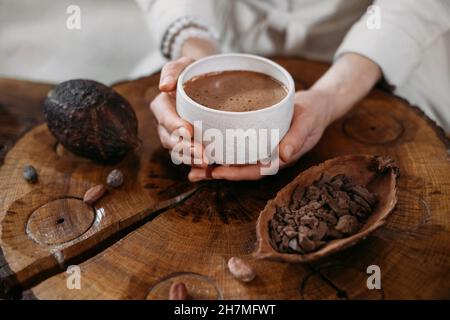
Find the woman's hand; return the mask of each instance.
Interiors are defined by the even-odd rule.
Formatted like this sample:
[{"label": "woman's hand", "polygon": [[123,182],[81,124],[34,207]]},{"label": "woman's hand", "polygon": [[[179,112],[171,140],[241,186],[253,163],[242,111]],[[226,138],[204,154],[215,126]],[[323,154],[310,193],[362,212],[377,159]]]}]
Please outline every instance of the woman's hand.
[{"label": "woman's hand", "polygon": [[332,120],[333,102],[332,96],[328,92],[312,89],[297,92],[295,97],[294,114],[290,129],[280,143],[280,158],[287,164],[291,164],[297,161],[303,155],[310,150],[317,144],[325,130]]},{"label": "woman's hand", "polygon": [[[161,92],[150,104],[150,108],[154,115],[157,122],[157,130],[162,146],[171,151],[180,141],[179,137],[193,137],[193,128],[190,123],[180,118],[176,111],[175,93],[178,77],[185,67],[192,63],[194,59],[183,57],[177,60],[168,63],[162,68],[159,88]],[[199,163],[199,165],[204,167],[208,165],[203,160],[202,145],[197,145],[192,140],[187,148],[191,150],[192,158],[181,157],[180,159],[183,163],[188,164]]]},{"label": "woman's hand", "polygon": [[[293,119],[289,130],[280,143],[279,148],[279,166],[282,168],[293,164],[304,154],[313,148],[320,139],[331,119],[332,99],[327,92],[322,92],[318,90],[310,90],[306,91],[300,91],[296,93]],[[256,180],[263,177],[262,164],[255,164],[253,165],[231,166],[219,166],[213,169],[211,173],[212,178],[216,179],[239,180]],[[208,178],[208,173],[206,169],[202,168],[193,168],[190,176],[191,180],[200,180]]]},{"label": "woman's hand", "polygon": [[[279,167],[283,168],[294,163],[303,155],[316,145],[328,125],[348,112],[358,101],[364,97],[381,77],[381,71],[378,65],[366,57],[351,53],[347,53],[338,59],[332,66],[309,90],[297,92],[295,99],[294,114],[290,129],[280,143]],[[182,58],[165,66],[162,72],[160,88],[163,92],[151,103],[151,108],[158,122],[158,130],[163,146],[171,150],[178,142],[178,138],[173,138],[176,131],[182,136],[193,136],[193,129],[191,125],[180,118],[176,112],[173,92],[176,87],[176,81],[181,71],[194,59]],[[247,180],[256,180],[263,177],[262,170],[264,166],[260,164],[237,166],[226,166],[208,167],[206,159],[203,155],[203,146],[198,146],[191,142],[189,146],[195,161],[202,164],[198,167],[192,167],[188,177],[192,182],[207,179]],[[188,159],[187,164],[195,163]]]},{"label": "woman's hand", "polygon": [[[216,49],[214,45],[205,39],[190,38],[185,41],[182,47],[182,51],[183,57],[177,60],[169,62],[162,68],[159,86],[161,93],[150,103],[150,108],[154,115],[158,125],[157,128],[161,143],[164,148],[171,150],[179,143],[180,137],[193,137],[193,128],[191,124],[180,118],[176,111],[175,95],[177,82],[179,76],[186,67],[197,59],[216,53]],[[205,158],[203,156],[203,146],[192,141],[185,147],[191,150],[190,157],[183,157],[179,159],[184,163],[190,165],[194,163],[202,167],[207,167]]]},{"label": "woman's hand", "polygon": [[[324,131],[329,124],[346,114],[358,101],[364,97],[382,76],[380,67],[371,60],[363,56],[352,53],[345,53],[331,67],[309,90],[296,93],[294,114],[290,129],[280,143],[280,155],[279,164],[280,168],[293,164],[303,155],[314,147],[320,139]],[[219,166],[213,169],[193,168],[189,175],[190,180],[194,181],[211,178],[233,180],[256,180],[264,177],[261,173],[262,165],[257,164],[253,165],[233,166]]]}]

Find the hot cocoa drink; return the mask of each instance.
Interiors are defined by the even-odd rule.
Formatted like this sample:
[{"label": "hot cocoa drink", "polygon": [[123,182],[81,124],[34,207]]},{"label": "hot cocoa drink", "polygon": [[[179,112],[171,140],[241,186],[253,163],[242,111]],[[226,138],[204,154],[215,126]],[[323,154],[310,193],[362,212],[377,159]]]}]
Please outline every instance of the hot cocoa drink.
[{"label": "hot cocoa drink", "polygon": [[258,110],[272,106],[276,104],[285,98],[287,94],[287,89],[282,83],[268,75],[258,72],[237,70],[235,71],[227,71],[208,73],[193,78],[187,81],[184,85],[184,90],[189,97],[198,103],[209,108],[225,111],[241,112]]}]

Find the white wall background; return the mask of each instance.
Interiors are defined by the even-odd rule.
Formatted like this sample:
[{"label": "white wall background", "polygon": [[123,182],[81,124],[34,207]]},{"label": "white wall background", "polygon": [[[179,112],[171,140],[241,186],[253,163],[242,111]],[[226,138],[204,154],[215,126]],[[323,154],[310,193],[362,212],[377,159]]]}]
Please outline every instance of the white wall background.
[{"label": "white wall background", "polygon": [[[0,0],[0,76],[51,82],[59,82],[73,78],[90,78],[109,84],[113,82],[152,73],[160,68],[163,60],[155,46],[147,29],[144,18],[134,0]],[[66,21],[69,16],[66,12],[68,5],[78,5],[81,9],[81,30],[69,30],[66,26]]]}]

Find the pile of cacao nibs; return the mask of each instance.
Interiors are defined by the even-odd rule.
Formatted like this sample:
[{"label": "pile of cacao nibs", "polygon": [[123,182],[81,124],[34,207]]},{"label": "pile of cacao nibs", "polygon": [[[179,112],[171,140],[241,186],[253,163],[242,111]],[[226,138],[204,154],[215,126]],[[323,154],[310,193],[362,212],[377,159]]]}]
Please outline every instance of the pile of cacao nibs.
[{"label": "pile of cacao nibs", "polygon": [[276,212],[269,224],[269,232],[274,249],[283,253],[293,253],[302,254],[311,252],[319,249],[328,241],[345,237],[356,233],[373,210],[377,200],[375,195],[370,192],[363,186],[354,184],[349,177],[341,174],[332,177],[322,176],[311,185],[305,188],[297,185],[292,194],[290,203],[286,206],[277,207]]}]

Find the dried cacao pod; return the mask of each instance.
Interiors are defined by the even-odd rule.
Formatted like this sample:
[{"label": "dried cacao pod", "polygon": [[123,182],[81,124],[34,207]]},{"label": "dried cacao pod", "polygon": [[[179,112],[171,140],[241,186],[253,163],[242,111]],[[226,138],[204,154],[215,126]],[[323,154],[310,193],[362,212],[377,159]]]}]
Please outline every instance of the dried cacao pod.
[{"label": "dried cacao pod", "polygon": [[[371,155],[347,155],[328,160],[303,171],[288,184],[278,192],[274,199],[268,201],[265,208],[261,211],[256,225],[257,239],[257,247],[254,253],[255,257],[294,263],[302,263],[314,261],[347,248],[366,238],[370,234],[385,223],[388,216],[393,210],[397,201],[397,179],[399,175],[399,170],[395,162],[389,159]],[[359,211],[351,214],[352,208],[347,208],[347,213],[337,217],[333,212],[327,196],[319,201],[327,201],[328,209],[311,206],[317,197],[316,191],[308,187],[316,182],[319,187],[324,176],[333,177],[328,183],[335,184],[336,188],[343,189],[349,188],[353,198],[360,197],[358,206],[358,210],[362,208],[363,204],[369,206],[370,219],[364,219],[360,226],[356,216]],[[283,230],[285,223],[279,219],[287,214],[279,208],[286,208],[293,199],[293,193],[308,197],[310,203],[298,209],[300,211],[309,205],[314,216],[326,224],[326,235],[329,239],[325,241],[323,231],[301,225],[298,229],[299,234],[297,246],[286,236],[286,241],[280,238],[279,229]],[[365,186],[366,190],[354,186],[355,185]],[[369,201],[374,207],[370,208]],[[336,199],[336,206],[340,203]],[[377,196],[376,200],[373,195]]]},{"label": "dried cacao pod", "polygon": [[140,142],[137,136],[138,125],[135,113],[128,101],[121,96],[112,89],[98,82],[90,80],[77,79],[63,82],[50,91],[44,103],[44,114],[49,130],[65,148],[78,155],[102,162],[113,162],[121,159],[129,150],[138,146]]}]

